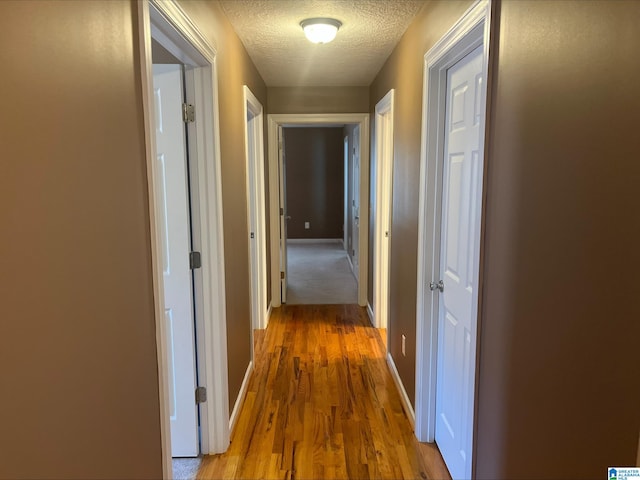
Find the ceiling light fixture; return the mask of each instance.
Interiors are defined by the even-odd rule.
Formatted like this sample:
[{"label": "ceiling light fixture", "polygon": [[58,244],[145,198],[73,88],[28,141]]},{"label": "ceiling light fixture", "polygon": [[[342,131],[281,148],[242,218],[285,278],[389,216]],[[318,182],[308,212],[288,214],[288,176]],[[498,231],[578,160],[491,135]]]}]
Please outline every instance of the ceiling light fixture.
[{"label": "ceiling light fixture", "polygon": [[308,40],[317,44],[321,44],[331,42],[336,36],[338,30],[342,24],[340,21],[329,18],[311,18],[302,21],[300,24]]}]

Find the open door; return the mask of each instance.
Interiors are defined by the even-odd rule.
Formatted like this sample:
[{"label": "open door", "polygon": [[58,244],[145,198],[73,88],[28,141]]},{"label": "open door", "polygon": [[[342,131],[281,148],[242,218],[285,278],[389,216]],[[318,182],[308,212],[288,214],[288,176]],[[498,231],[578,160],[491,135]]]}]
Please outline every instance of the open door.
[{"label": "open door", "polygon": [[249,230],[251,291],[252,329],[266,328],[267,297],[266,292],[266,244],[264,175],[263,108],[259,101],[245,84],[244,89],[246,122],[245,127],[245,140],[247,175],[248,225]]},{"label": "open door", "polygon": [[287,223],[288,219],[286,203],[286,171],[284,147],[284,139],[282,126],[278,126],[278,166],[280,190],[279,192],[280,234],[280,260],[281,294],[281,303],[286,303],[287,293]]},{"label": "open door", "polygon": [[196,457],[199,453],[198,418],[195,396],[196,382],[195,339],[192,276],[190,266],[190,221],[185,126],[183,119],[183,74],[181,64],[153,65],[153,83],[156,118],[157,168],[158,201],[156,207],[161,234],[161,249],[165,303],[164,318],[167,335],[166,339],[171,439],[171,456],[176,457]]},{"label": "open door", "polygon": [[359,282],[359,246],[360,242],[359,238],[360,232],[360,126],[358,125],[354,129],[353,136],[352,171],[352,206],[351,210],[352,218],[352,249],[349,253],[351,256],[351,260],[353,267],[353,271],[357,281]]}]

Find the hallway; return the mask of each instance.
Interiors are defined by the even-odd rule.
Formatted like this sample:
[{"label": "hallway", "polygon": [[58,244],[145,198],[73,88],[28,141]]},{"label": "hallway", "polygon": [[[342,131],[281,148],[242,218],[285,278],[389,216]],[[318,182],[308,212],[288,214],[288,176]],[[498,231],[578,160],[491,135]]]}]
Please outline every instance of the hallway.
[{"label": "hallway", "polygon": [[417,442],[384,358],[385,350],[378,331],[370,325],[364,309],[354,305],[328,306],[284,306],[273,311],[268,329],[256,332],[255,368],[229,450],[225,454],[205,457],[198,478],[203,479],[368,479],[442,479],[450,477],[435,446]]}]

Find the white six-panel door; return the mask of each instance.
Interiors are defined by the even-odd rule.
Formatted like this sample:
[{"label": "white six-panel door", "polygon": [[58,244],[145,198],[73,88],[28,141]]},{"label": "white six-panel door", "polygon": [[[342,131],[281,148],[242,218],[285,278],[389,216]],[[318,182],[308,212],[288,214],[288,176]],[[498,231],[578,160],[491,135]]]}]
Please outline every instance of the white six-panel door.
[{"label": "white six-panel door", "polygon": [[154,98],[156,117],[157,167],[159,189],[157,211],[162,240],[161,249],[163,264],[165,315],[167,338],[169,399],[172,457],[189,457],[198,455],[197,407],[195,401],[196,376],[195,361],[195,345],[191,273],[189,263],[190,240],[189,211],[184,124],[182,118],[183,91],[181,65],[153,65]]},{"label": "white six-panel door", "polygon": [[480,146],[481,120],[483,113],[482,63],[483,50],[481,45],[448,70],[442,193],[442,210],[440,264],[440,277],[444,285],[439,304],[437,385],[435,438],[453,479],[471,478],[471,458],[476,328],[478,253],[482,171]]}]

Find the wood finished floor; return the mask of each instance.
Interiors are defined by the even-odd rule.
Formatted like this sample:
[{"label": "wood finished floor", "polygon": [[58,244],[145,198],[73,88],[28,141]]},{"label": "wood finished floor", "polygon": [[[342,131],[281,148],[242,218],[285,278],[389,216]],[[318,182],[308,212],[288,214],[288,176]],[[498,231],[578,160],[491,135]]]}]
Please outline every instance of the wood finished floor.
[{"label": "wood finished floor", "polygon": [[255,367],[229,449],[225,454],[205,457],[197,479],[273,479],[296,480],[329,479],[451,479],[436,447],[430,444],[421,444],[416,440],[385,360],[385,348],[378,331],[369,324],[365,310],[355,305],[298,306],[285,306],[274,310],[267,330],[256,334]]}]

